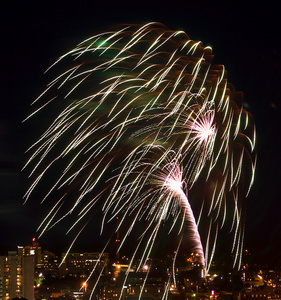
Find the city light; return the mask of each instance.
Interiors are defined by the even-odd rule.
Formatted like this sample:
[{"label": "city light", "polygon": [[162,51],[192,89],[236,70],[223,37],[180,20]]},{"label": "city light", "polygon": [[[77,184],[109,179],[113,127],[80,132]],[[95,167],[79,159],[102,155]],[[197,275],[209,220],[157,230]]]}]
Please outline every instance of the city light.
[{"label": "city light", "polygon": [[82,285],[82,289],[83,287],[84,292],[87,292],[88,283],[87,282],[83,282]]}]

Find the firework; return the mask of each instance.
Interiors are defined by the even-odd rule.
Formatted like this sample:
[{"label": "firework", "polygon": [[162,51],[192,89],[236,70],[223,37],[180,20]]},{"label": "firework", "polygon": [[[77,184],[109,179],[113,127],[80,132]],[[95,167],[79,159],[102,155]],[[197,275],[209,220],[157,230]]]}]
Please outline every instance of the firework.
[{"label": "firework", "polygon": [[119,251],[138,222],[144,219],[147,224],[138,238],[138,243],[132,254],[131,262],[141,252],[139,268],[148,260],[158,235],[160,225],[170,218],[174,220],[172,228],[177,228],[192,245],[194,251],[199,254],[201,263],[207,271],[215,251],[220,229],[227,228],[233,235],[233,266],[240,267],[243,242],[244,199],[253,184],[255,165],[255,129],[251,115],[244,110],[241,97],[227,81],[224,67],[210,64],[213,57],[211,47],[204,47],[201,42],[194,42],[182,31],[172,31],[157,22],[143,25],[125,25],[115,30],[96,35],[82,42],[75,48],[59,58],[51,68],[64,68],[63,72],[48,84],[47,88],[33,104],[35,108],[34,113],[39,114],[44,107],[53,105],[59,107],[59,112],[43,134],[29,150],[31,154],[27,164],[31,169],[31,175],[34,179],[25,196],[26,200],[41,181],[55,170],[57,175],[50,178],[52,183],[41,201],[51,201],[58,200],[40,226],[41,234],[72,213],[78,215],[69,230],[85,225],[85,221],[97,205],[103,213],[101,233],[107,223],[119,217],[116,232],[122,228],[125,233],[120,244]]}]

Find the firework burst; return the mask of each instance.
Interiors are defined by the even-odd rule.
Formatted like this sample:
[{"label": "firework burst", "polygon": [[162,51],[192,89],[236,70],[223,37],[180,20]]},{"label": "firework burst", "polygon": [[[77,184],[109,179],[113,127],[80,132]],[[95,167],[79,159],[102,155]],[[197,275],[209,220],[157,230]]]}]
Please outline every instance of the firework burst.
[{"label": "firework burst", "polygon": [[120,244],[121,248],[139,220],[145,219],[148,224],[138,238],[138,243],[132,254],[131,261],[141,252],[139,267],[148,260],[158,235],[160,225],[169,218],[174,219],[172,227],[179,223],[180,232],[188,233],[183,238],[194,242],[193,250],[199,253],[201,263],[207,271],[215,251],[220,228],[228,228],[233,235],[233,266],[240,267],[243,242],[244,199],[253,184],[255,165],[255,129],[252,118],[242,107],[242,98],[227,81],[224,67],[210,64],[213,57],[211,48],[203,46],[201,42],[194,42],[182,31],[172,31],[158,23],[150,23],[142,26],[125,25],[115,30],[96,35],[82,42],[75,48],[59,58],[51,68],[64,67],[64,71],[48,84],[47,88],[33,104],[37,115],[47,105],[59,106],[59,112],[44,133],[29,150],[31,154],[27,164],[34,179],[25,196],[27,200],[35,188],[55,169],[57,176],[52,176],[52,182],[41,201],[56,201],[53,208],[40,225],[41,234],[71,214],[77,216],[69,231],[81,225],[96,205],[100,204],[103,217],[101,232],[106,224],[118,216],[119,220],[116,231],[125,226],[126,230]]}]

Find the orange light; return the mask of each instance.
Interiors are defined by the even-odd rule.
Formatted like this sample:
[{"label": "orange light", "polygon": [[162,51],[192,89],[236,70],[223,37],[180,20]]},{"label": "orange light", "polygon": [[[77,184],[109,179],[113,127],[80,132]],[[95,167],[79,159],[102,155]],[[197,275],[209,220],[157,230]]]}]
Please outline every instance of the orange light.
[{"label": "orange light", "polygon": [[83,288],[84,288],[85,293],[87,290],[87,282],[83,282],[82,287]]}]

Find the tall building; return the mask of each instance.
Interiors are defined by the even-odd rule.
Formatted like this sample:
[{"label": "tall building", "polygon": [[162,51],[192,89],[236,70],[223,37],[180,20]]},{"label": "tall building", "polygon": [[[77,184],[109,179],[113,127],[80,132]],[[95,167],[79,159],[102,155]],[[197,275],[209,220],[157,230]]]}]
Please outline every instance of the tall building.
[{"label": "tall building", "polygon": [[40,245],[39,247],[39,243],[33,237],[32,241],[32,245],[24,246],[18,246],[18,255],[21,256],[34,256],[34,261],[35,265],[41,263],[42,257],[42,250]]},{"label": "tall building", "polygon": [[30,300],[34,300],[34,256],[23,256],[17,255],[17,251],[9,251],[7,256],[0,256],[0,300],[7,300],[12,299],[16,297],[22,297],[26,298]]}]

